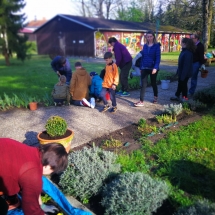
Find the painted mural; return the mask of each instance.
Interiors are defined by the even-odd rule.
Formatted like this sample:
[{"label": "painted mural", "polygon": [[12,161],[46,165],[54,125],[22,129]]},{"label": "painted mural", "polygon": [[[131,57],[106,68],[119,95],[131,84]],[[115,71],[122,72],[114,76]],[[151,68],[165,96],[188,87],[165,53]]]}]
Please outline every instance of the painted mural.
[{"label": "painted mural", "polygon": [[[112,49],[107,42],[110,37],[115,37],[118,41],[126,46],[131,55],[136,55],[142,48],[146,41],[145,38],[145,33],[141,33],[121,32],[96,32],[95,36],[96,42],[96,56],[101,57],[103,57],[104,53],[108,51],[112,51]],[[158,34],[157,37],[157,41],[160,42],[161,46],[161,51],[164,52],[169,52],[180,51],[181,49],[181,39],[184,37],[190,37],[190,35],[180,34]]]}]

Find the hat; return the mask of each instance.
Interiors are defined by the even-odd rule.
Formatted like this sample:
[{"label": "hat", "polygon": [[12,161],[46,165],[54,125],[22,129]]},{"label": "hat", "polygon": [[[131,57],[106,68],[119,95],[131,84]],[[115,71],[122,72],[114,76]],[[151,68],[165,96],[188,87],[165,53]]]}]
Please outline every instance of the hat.
[{"label": "hat", "polygon": [[93,71],[94,72],[90,72],[90,76],[92,76],[99,75],[97,73]]},{"label": "hat", "polygon": [[80,62],[76,62],[75,65],[75,67],[81,67],[82,66]]}]

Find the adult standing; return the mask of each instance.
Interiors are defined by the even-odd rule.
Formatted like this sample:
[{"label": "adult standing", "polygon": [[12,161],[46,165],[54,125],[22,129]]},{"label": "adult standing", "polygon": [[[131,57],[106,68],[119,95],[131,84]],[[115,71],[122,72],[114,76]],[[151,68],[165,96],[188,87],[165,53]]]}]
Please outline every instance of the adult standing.
[{"label": "adult standing", "polygon": [[[18,199],[16,194],[21,191],[22,195],[22,208],[25,215],[44,215],[44,212],[51,212],[50,207],[45,205],[39,205],[39,197],[42,191],[42,174],[46,175],[48,174],[61,172],[65,170],[67,166],[68,162],[68,156],[65,149],[61,144],[53,143],[42,145],[38,148],[28,146],[24,144],[8,138],[0,138],[0,150],[1,154],[0,165],[0,191],[3,192],[4,196],[8,196],[13,197],[13,205],[17,205]],[[5,205],[5,200],[0,196],[1,199],[0,204],[0,208]]]},{"label": "adult standing", "polygon": [[153,103],[157,103],[158,95],[158,90],[156,80],[159,69],[159,67],[161,56],[160,44],[158,43],[157,42],[154,33],[155,32],[149,31],[146,34],[146,44],[144,44],[143,49],[139,54],[138,52],[138,56],[142,56],[141,67],[140,65],[141,73],[141,80],[142,86],[141,84],[140,99],[141,100],[136,103],[134,103],[134,106],[139,107],[144,106],[144,100],[145,92],[147,85],[148,75],[150,75],[151,84],[153,88],[154,96]]},{"label": "adult standing", "polygon": [[63,75],[66,76],[66,84],[69,85],[70,83],[70,81],[72,77],[72,71],[69,60],[63,56],[57,56],[52,60],[51,64],[52,68],[56,73],[59,76]]},{"label": "adult standing", "polygon": [[177,73],[178,77],[178,85],[177,90],[174,97],[169,98],[172,100],[174,100],[181,101],[180,96],[181,92],[182,94],[182,102],[188,100],[187,95],[188,91],[188,87],[187,84],[189,79],[192,75],[193,61],[193,53],[194,53],[196,48],[194,43],[193,43],[192,39],[187,38],[183,38],[182,41],[182,50],[179,56]]},{"label": "adult standing", "polygon": [[132,64],[132,58],[126,47],[122,44],[118,42],[118,40],[114,37],[110,37],[108,41],[108,42],[112,47],[113,45],[113,49],[116,61],[116,65],[120,68],[120,75],[119,77],[121,85],[121,90],[118,91],[120,92],[115,93],[121,96],[128,96],[130,95],[128,91],[128,80],[129,72],[131,68]]},{"label": "adult standing", "polygon": [[200,41],[199,35],[195,34],[194,34],[190,36],[196,46],[196,49],[193,55],[193,64],[192,73],[191,82],[191,86],[189,90],[189,94],[192,96],[195,92],[197,85],[197,81],[198,77],[199,69],[204,69],[205,71],[205,67],[204,62],[205,62],[204,55],[204,46]]}]

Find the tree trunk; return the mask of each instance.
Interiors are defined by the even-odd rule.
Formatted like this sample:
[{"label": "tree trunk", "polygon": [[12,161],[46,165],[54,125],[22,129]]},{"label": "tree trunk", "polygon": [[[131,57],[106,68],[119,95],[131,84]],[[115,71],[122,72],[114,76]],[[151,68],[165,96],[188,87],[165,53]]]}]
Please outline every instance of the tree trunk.
[{"label": "tree trunk", "polygon": [[203,41],[205,52],[207,52],[209,40],[208,41],[209,37],[209,1],[212,1],[210,0],[202,0],[203,12]]},{"label": "tree trunk", "polygon": [[209,13],[208,28],[208,45],[210,45],[211,31],[211,27],[213,15],[213,0],[209,0]]},{"label": "tree trunk", "polygon": [[10,66],[9,56],[10,57],[8,50],[5,48],[3,48],[3,55],[5,59],[5,62],[7,66]]}]

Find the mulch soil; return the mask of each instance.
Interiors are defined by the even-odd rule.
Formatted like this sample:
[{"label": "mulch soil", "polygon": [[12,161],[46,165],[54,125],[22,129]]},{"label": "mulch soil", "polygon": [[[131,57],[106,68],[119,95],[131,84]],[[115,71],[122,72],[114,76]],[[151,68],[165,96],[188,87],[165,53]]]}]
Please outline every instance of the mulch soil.
[{"label": "mulch soil", "polygon": [[[121,151],[122,150],[128,152],[126,153],[130,153],[133,151],[141,148],[141,144],[139,142],[138,144],[138,139],[142,136],[141,132],[138,131],[138,125],[136,124],[132,124],[122,129],[112,132],[108,134],[92,140],[79,147],[73,148],[73,151],[80,150],[84,147],[93,147],[93,145],[101,147],[105,149],[106,150],[113,151],[117,152],[117,150]],[[185,113],[180,114],[177,118],[177,120],[178,124],[175,125],[168,128],[167,131],[171,131],[179,130],[180,126],[185,126],[196,121],[200,120],[204,114],[205,113],[197,112],[193,112],[190,116]],[[84,205],[87,207],[97,215],[103,215],[104,213],[104,209],[100,204],[101,200],[101,196],[95,196],[90,199],[89,204]],[[175,211],[175,210],[169,201],[170,200],[166,200],[163,204],[157,211],[156,213],[153,213],[153,215],[172,215]],[[105,140],[110,140],[110,138],[112,138],[116,140],[120,140],[123,144],[123,146],[120,148],[116,150],[116,148],[106,148],[102,147]],[[151,141],[155,144],[159,140],[163,138],[167,135],[167,132],[162,133],[152,136],[146,138]],[[158,124],[158,123],[155,118],[150,118],[152,119],[147,119],[147,124],[150,125],[156,125],[157,127],[164,126],[164,124]]]}]

